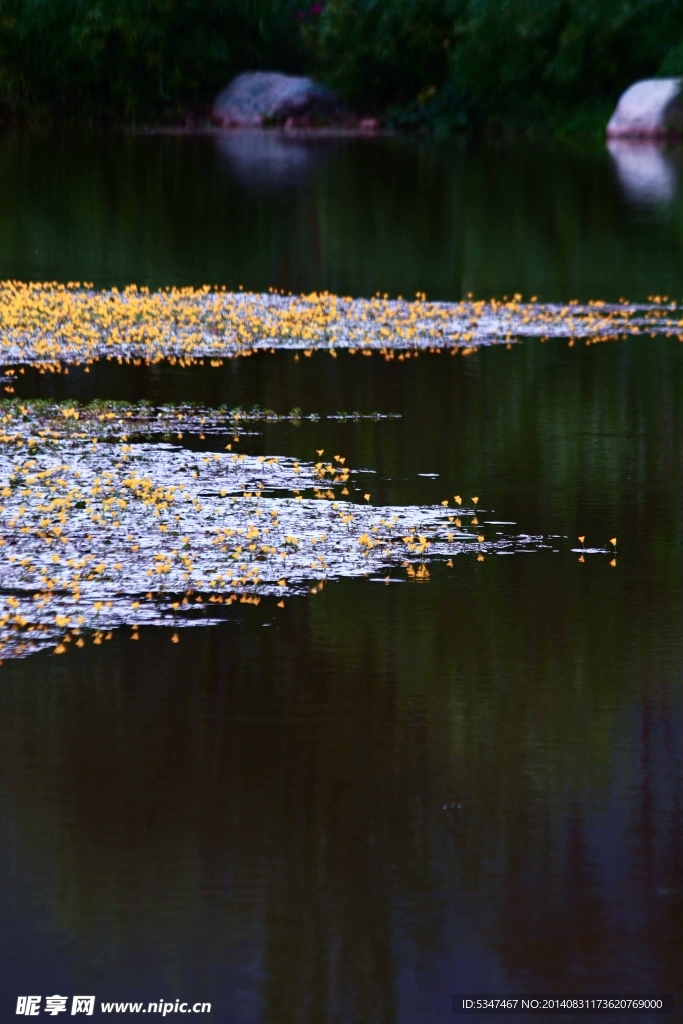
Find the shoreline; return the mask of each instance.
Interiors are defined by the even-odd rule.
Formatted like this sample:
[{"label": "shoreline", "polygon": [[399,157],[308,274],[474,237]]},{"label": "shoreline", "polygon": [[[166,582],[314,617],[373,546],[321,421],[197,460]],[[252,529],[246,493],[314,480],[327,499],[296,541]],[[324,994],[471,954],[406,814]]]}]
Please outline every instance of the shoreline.
[{"label": "shoreline", "polygon": [[138,135],[201,136],[215,137],[232,136],[240,137],[249,136],[277,135],[286,138],[360,138],[391,137],[413,134],[394,129],[379,127],[367,128],[338,126],[308,127],[300,126],[288,127],[284,125],[245,127],[225,127],[217,125],[144,125],[139,126],[124,126],[123,131],[129,134]]}]

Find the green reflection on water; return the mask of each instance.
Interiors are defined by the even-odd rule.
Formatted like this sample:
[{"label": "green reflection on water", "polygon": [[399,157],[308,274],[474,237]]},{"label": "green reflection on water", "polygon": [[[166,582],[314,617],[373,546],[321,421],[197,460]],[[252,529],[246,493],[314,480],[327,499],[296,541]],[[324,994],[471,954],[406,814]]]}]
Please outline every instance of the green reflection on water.
[{"label": "green reflection on water", "polygon": [[[3,1002],[12,1007],[19,991],[93,991],[110,998],[208,997],[229,1021],[438,1021],[450,1015],[450,992],[470,987],[536,991],[591,987],[680,993],[683,880],[682,640],[681,419],[683,348],[676,340],[637,339],[592,347],[534,342],[459,359],[427,355],[403,364],[356,358],[260,356],[219,369],[93,366],[90,375],[22,376],[17,394],[239,405],[328,414],[340,410],[402,414],[399,420],[258,425],[243,450],[309,459],[322,447],[376,472],[371,490],[377,503],[430,503],[458,493],[481,496],[482,517],[514,521],[520,530],[619,541],[618,566],[553,552],[431,566],[430,583],[339,582],[280,611],[240,607],[222,628],[185,630],[179,646],[153,630],[54,659],[44,655],[3,666],[0,675],[0,926],[11,939],[0,973]],[[268,137],[258,156],[212,139],[5,134],[0,142],[0,276],[158,285],[200,283],[410,295],[423,287],[433,298],[525,292],[546,299],[680,296],[681,213],[675,152],[650,165],[650,193],[635,195],[622,160],[619,179],[607,153],[540,147],[431,145],[403,139],[291,143]]]},{"label": "green reflection on water", "polygon": [[[237,621],[216,629],[186,631],[175,649],[164,635],[144,631],[138,645],[123,638],[58,659],[41,656],[3,667],[1,801],[11,860],[4,872],[12,887],[31,894],[38,925],[70,938],[79,976],[139,992],[148,979],[184,990],[201,982],[201,995],[225,1007],[239,987],[245,1002],[227,1020],[444,1020],[455,979],[496,977],[514,991],[584,986],[679,991],[683,873],[680,808],[683,791],[681,664],[681,411],[683,348],[671,339],[632,339],[623,343],[569,349],[563,342],[484,350],[467,359],[422,355],[410,364],[386,364],[374,358],[259,356],[221,370],[115,367],[83,384],[118,398],[181,399],[329,412],[342,408],[402,413],[401,420],[267,424],[241,442],[247,451],[309,458],[315,446],[329,446],[376,473],[377,501],[427,503],[458,492],[481,495],[482,519],[514,519],[520,529],[620,541],[617,568],[602,559],[581,564],[567,551],[431,565],[430,583],[330,582],[321,595],[292,601],[276,619],[272,609],[238,609]],[[21,387],[81,390],[79,379],[28,377]],[[417,994],[404,995],[405,977],[417,977]],[[61,937],[40,954],[48,964]]]},{"label": "green reflection on water", "polygon": [[0,278],[91,280],[98,286],[135,282],[155,286],[216,283],[259,290],[274,286],[297,292],[325,288],[341,294],[368,295],[378,291],[409,296],[424,288],[431,298],[459,298],[471,292],[482,299],[520,292],[546,300],[644,298],[655,292],[680,297],[681,203],[678,188],[680,157],[678,150],[635,151],[579,150],[567,146],[502,143],[476,146],[410,139],[316,139],[245,133],[192,137],[110,134],[7,132],[0,138]]}]

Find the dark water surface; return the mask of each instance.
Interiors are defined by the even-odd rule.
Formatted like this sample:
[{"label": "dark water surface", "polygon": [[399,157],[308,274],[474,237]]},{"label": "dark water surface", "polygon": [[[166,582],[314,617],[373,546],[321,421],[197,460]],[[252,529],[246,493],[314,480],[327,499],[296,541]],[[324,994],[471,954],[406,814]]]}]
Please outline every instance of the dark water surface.
[{"label": "dark water surface", "polygon": [[364,139],[289,138],[275,133],[244,132],[199,137],[161,136],[74,133],[8,133],[0,137],[0,278],[92,281],[96,286],[217,284],[256,290],[278,287],[295,291],[326,290],[358,297],[383,292],[410,297],[422,289],[433,299],[491,298],[519,292],[545,300],[644,298],[651,294],[683,295],[680,270],[683,241],[683,197],[678,184],[683,162],[681,151],[613,143],[612,150],[526,143],[468,146],[461,142],[419,142],[410,138]]},{"label": "dark water surface", "polygon": [[[176,647],[162,630],[142,629],[138,643],[118,634],[108,644],[7,662],[0,669],[0,1020],[11,1020],[18,994],[94,994],[100,999],[210,1001],[219,1024],[446,1022],[453,991],[674,993],[683,1005],[683,347],[674,339],[635,338],[593,346],[532,342],[483,350],[465,359],[433,354],[390,365],[375,357],[260,355],[217,368],[95,366],[88,377],[23,375],[19,395],[263,405],[276,411],[401,413],[400,420],[261,424],[240,446],[249,453],[313,458],[320,447],[374,471],[372,503],[433,503],[456,494],[480,496],[481,518],[600,546],[618,537],[617,566],[605,555],[580,561],[563,540],[556,551],[429,563],[429,580],[385,585],[366,579],[332,581],[316,596],[241,606],[222,627],[184,629]],[[203,138],[6,136],[0,140],[0,277],[154,284],[211,283],[329,289],[354,294],[427,292],[435,298],[522,292],[550,300],[682,295],[683,216],[676,153],[645,150],[616,154],[531,145],[468,148],[405,140],[289,142],[274,137]]]}]

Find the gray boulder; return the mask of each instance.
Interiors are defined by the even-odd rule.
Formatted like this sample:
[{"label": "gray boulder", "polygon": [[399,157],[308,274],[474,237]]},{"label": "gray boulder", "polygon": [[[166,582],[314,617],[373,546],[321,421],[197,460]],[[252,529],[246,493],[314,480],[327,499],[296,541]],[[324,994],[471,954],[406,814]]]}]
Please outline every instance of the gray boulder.
[{"label": "gray boulder", "polygon": [[634,84],[625,91],[619,100],[615,111],[607,126],[607,138],[658,138],[683,135],[683,96],[681,88],[682,79],[676,78],[644,80]]},{"label": "gray boulder", "polygon": [[308,78],[292,76],[274,72],[251,72],[239,75],[219,94],[214,103],[212,115],[215,122],[225,127],[257,127],[267,122],[280,123],[291,117],[331,114],[338,108],[338,102],[334,92]]}]

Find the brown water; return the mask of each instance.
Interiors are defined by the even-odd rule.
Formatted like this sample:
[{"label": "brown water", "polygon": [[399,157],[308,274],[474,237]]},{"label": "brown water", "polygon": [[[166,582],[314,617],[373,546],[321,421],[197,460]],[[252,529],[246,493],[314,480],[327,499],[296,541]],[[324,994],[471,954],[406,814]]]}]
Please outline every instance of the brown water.
[{"label": "brown water", "polygon": [[[623,342],[570,348],[562,341],[485,349],[465,359],[434,354],[390,365],[374,357],[261,355],[216,369],[100,365],[87,376],[25,376],[19,394],[239,405],[327,414],[342,411],[401,413],[401,419],[263,424],[241,444],[248,453],[310,458],[324,446],[373,471],[373,504],[431,504],[456,493],[479,496],[487,517],[557,538],[557,551],[429,563],[428,583],[338,579],[314,596],[233,608],[224,626],[183,630],[180,645],[169,645],[167,630],[142,629],[137,644],[117,633],[109,644],[6,662],[0,670],[0,900],[2,1020],[13,1018],[17,995],[93,993],[101,1000],[209,1000],[216,1022],[434,1022],[451,1020],[451,992],[674,993],[682,1020],[683,902],[683,346],[671,338],[633,338]],[[524,292],[548,300],[681,295],[682,215],[676,153],[628,154],[630,175],[606,153],[534,146],[479,148],[393,140],[298,143],[219,144],[212,138],[6,136],[0,143],[0,276],[120,283],[219,283],[329,289],[352,294],[425,291],[437,298]],[[596,546],[618,537],[617,566],[570,552],[580,534]]]}]

